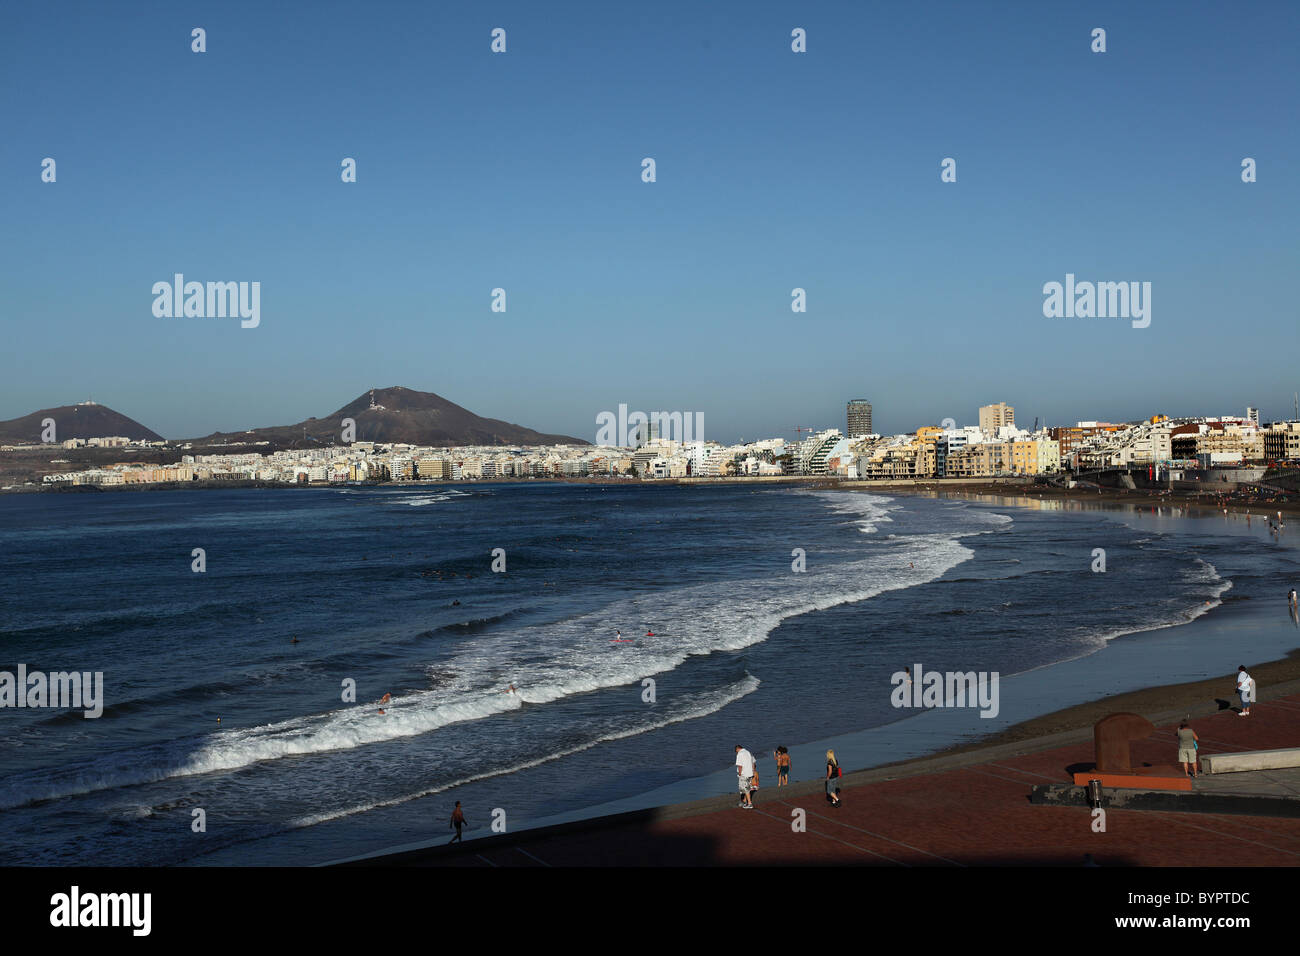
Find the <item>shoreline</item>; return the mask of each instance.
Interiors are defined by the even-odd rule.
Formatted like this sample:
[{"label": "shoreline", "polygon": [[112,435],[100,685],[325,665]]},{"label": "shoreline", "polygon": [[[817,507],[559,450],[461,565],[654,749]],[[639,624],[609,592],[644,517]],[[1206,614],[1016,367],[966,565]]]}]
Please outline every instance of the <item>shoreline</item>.
[{"label": "shoreline", "polygon": [[[931,777],[986,764],[1025,774],[1005,764],[1016,758],[1053,751],[1069,745],[1091,749],[1093,712],[1131,711],[1148,719],[1158,730],[1184,716],[1196,723],[1223,712],[1226,704],[1214,692],[1232,688],[1233,673],[1220,678],[1158,686],[1124,692],[1028,720],[974,742],[863,769],[843,772],[844,790],[892,781]],[[589,816],[563,815],[517,831],[476,838],[454,847],[441,841],[394,846],[367,854],[331,860],[318,866],[425,866],[456,865],[467,854],[562,836],[566,839],[586,838],[627,827],[646,827],[729,812],[736,803],[731,792]],[[1299,647],[1282,659],[1251,666],[1251,673],[1263,678],[1264,686],[1255,706],[1268,706],[1271,701],[1300,694],[1300,654]],[[803,797],[822,792],[821,780],[794,780],[785,788],[766,785],[763,799]],[[1028,787],[1037,781],[1013,778],[1011,782]],[[608,865],[593,858],[577,865]]]},{"label": "shoreline", "polygon": [[1279,514],[1300,514],[1300,495],[1281,492],[1271,495],[1246,492],[1204,492],[1066,488],[1033,483],[1033,479],[920,479],[893,481],[835,480],[817,476],[772,476],[768,477],[643,479],[620,476],[561,477],[551,476],[456,480],[444,479],[346,483],[299,483],[252,480],[213,480],[101,486],[95,485],[8,486],[0,488],[0,495],[52,495],[196,490],[266,489],[270,490],[391,489],[465,488],[488,485],[539,484],[622,486],[671,486],[687,488],[746,486],[758,488],[784,487],[812,491],[860,492],[930,497],[995,498],[1014,504],[1016,500],[1117,506],[1135,510],[1162,509],[1251,515],[1266,520]]},{"label": "shoreline", "polygon": [[[1012,713],[1009,684],[1002,697],[1010,722],[983,732],[953,721],[954,712],[942,708],[889,724],[856,730],[792,747],[796,768],[809,765],[808,752],[833,747],[841,757],[847,779],[866,782],[933,773],[981,761],[995,754],[1030,753],[1067,743],[1090,743],[1094,722],[1111,713],[1131,710],[1153,719],[1157,726],[1189,714],[1194,720],[1212,715],[1235,701],[1235,666],[1244,663],[1260,684],[1260,700],[1265,702],[1288,687],[1300,691],[1300,637],[1268,601],[1229,599],[1228,604],[1177,626],[1136,632],[1090,653],[1007,678],[1030,685],[1017,688],[1016,697],[1030,690],[1019,719]],[[723,772],[671,783],[637,795],[535,819],[520,834],[558,827],[599,830],[621,815],[638,814],[655,821],[707,813],[729,805],[730,797],[716,796],[726,789]],[[996,506],[1028,509],[1053,508],[1034,496],[1012,493],[1005,486],[988,496],[986,487],[952,495]],[[1182,680],[1161,681],[1162,671],[1149,665],[1175,648],[1200,646],[1201,663],[1180,663]],[[1085,496],[1088,503],[1069,506],[1071,510],[1102,510],[1123,514],[1135,510],[1133,500],[1107,501]],[[1147,681],[1112,694],[1101,693],[1112,673],[1121,685],[1124,677],[1146,675]],[[421,847],[411,844],[379,850],[368,859],[381,862],[397,854],[421,854]],[[1205,520],[1218,510],[1177,507],[1172,516]],[[1215,649],[1228,641],[1245,646],[1219,654]],[[815,788],[815,784],[795,776],[792,786]],[[927,498],[935,496],[927,489],[916,492]],[[889,760],[888,750],[903,754]],[[1049,704],[1036,714],[1031,708]],[[1245,522],[1235,523],[1245,533]]]},{"label": "shoreline", "polygon": [[827,489],[871,492],[875,487],[890,494],[964,498],[974,500],[993,498],[1015,505],[1016,501],[1069,503],[1081,505],[1088,504],[1136,509],[1202,510],[1215,513],[1246,514],[1264,519],[1277,513],[1290,514],[1300,513],[1300,497],[1281,493],[1271,497],[1238,492],[1213,492],[1195,493],[1180,491],[1153,492],[1144,490],[1106,489],[1068,489],[1055,486],[976,481],[951,484],[922,482],[886,487],[882,484],[858,482],[828,485]]},{"label": "shoreline", "polygon": [[[1234,700],[1235,670],[1220,676],[1191,681],[1154,685],[1117,693],[1061,708],[932,753],[878,766],[899,767],[923,760],[966,753],[990,747],[1035,740],[1045,736],[1091,728],[1101,717],[1122,710],[1145,714],[1192,709],[1210,699]],[[1168,496],[1118,490],[1099,494],[1076,489],[1038,488],[1010,494],[1004,486],[991,485],[977,490],[961,489],[899,491],[895,494],[916,494],[924,497],[953,498],[1016,508],[1040,508],[1044,502],[1066,501],[1083,510],[1149,513],[1153,508],[1169,508],[1176,517],[1201,517],[1224,514],[1246,514],[1266,520],[1269,513],[1254,511],[1243,503],[1216,504],[1192,500],[1171,504]],[[1259,663],[1240,661],[1262,686],[1300,682],[1300,635],[1296,646],[1283,656]],[[1300,502],[1277,503],[1275,509],[1284,513],[1300,511]],[[1228,611],[1229,616],[1248,613],[1244,607]],[[1180,628],[1194,624],[1196,619],[1180,624]],[[1057,667],[1070,662],[1061,661],[1048,667]],[[1100,654],[1109,649],[1109,644],[1095,653]]]},{"label": "shoreline", "polygon": [[[1221,676],[1194,681],[1151,686],[1137,690],[1120,692],[1022,721],[969,742],[954,745],[925,756],[914,757],[865,769],[872,770],[902,767],[922,761],[968,753],[993,747],[1039,740],[1047,736],[1092,728],[1097,721],[1110,714],[1125,711],[1147,715],[1178,711],[1193,712],[1211,700],[1235,701],[1235,670]],[[1300,646],[1280,659],[1252,664],[1247,660],[1240,661],[1263,688],[1300,682]]]}]

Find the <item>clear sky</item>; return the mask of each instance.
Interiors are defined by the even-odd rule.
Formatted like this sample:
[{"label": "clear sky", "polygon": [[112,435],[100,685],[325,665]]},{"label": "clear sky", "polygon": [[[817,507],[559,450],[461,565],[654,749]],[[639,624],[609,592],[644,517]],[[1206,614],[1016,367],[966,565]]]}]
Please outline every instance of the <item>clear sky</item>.
[{"label": "clear sky", "polygon": [[[372,386],[402,385],[435,392],[480,414],[592,440],[602,409],[703,411],[708,439],[793,435],[792,425],[843,428],[846,399],[872,400],[877,431],[902,431],[946,418],[975,423],[977,405],[1007,400],[1021,423],[1240,412],[1257,404],[1266,419],[1288,417],[1299,382],[1300,3],[858,2],[92,3],[0,5],[0,334],[0,420],[91,397],[172,438],[288,422],[333,411]],[[191,280],[261,282],[261,325],[251,330],[228,318],[155,318],[151,287],[179,272]],[[1078,280],[1151,282],[1151,323],[1043,317],[1044,282]],[[207,53],[191,52],[191,28],[206,28]],[[507,53],[490,52],[492,28],[507,30]],[[357,160],[357,183],[340,182],[343,157]],[[1242,158],[1257,160],[1258,182],[1241,182]],[[807,313],[791,312],[792,288],[807,290]],[[957,182],[939,181],[943,158],[957,160]],[[806,29],[808,53],[791,52],[793,28]],[[656,159],[657,183],[641,182],[642,158]],[[1091,52],[1093,27],[1105,28],[1107,53]],[[506,289],[507,312],[489,310],[494,287]],[[57,182],[41,182],[43,158],[57,160]]]}]

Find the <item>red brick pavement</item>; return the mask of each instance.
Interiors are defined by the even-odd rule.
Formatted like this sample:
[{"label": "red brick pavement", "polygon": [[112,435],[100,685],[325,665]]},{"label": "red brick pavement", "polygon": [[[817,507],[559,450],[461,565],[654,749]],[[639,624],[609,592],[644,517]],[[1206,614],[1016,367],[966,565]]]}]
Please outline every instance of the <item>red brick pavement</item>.
[{"label": "red brick pavement", "polygon": [[[1108,809],[1105,833],[1093,832],[1090,809],[1029,805],[1030,788],[1044,782],[1068,782],[1070,765],[1092,763],[1091,741],[950,770],[900,777],[845,789],[840,809],[830,808],[820,790],[796,796],[771,787],[756,794],[756,810],[711,810],[673,819],[605,824],[556,834],[522,832],[508,843],[474,848],[472,841],[455,855],[432,854],[425,864],[483,866],[828,865],[927,866],[1022,865],[1079,865],[1088,853],[1102,865],[1179,866],[1300,866],[1300,819]],[[1300,746],[1300,695],[1256,704],[1247,719],[1228,711],[1192,720],[1205,753]],[[1132,748],[1135,762],[1169,764],[1176,755],[1175,725],[1167,725]],[[806,832],[792,831],[792,812],[806,811]]]}]

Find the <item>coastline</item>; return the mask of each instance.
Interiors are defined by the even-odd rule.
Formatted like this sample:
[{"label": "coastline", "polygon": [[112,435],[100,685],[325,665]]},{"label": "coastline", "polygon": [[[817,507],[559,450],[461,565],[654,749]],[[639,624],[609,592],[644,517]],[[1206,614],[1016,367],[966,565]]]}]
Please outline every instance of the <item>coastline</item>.
[{"label": "coastline", "polygon": [[[1219,676],[1201,680],[1153,686],[1106,696],[1025,720],[970,742],[954,745],[926,756],[912,758],[870,769],[896,768],[926,760],[987,749],[991,747],[1039,740],[1045,736],[1091,729],[1098,720],[1112,713],[1127,712],[1149,715],[1180,711],[1191,713],[1208,706],[1207,702],[1221,700],[1234,703],[1235,671],[1230,670]],[[1260,663],[1242,662],[1263,689],[1279,685],[1300,685],[1300,647],[1296,647],[1283,658]]]},{"label": "coastline", "polygon": [[[960,711],[942,708],[924,711],[893,722],[791,747],[795,768],[791,786],[816,789],[816,783],[799,773],[817,765],[822,750],[835,749],[854,784],[932,773],[989,759],[993,755],[1036,752],[1066,743],[1088,744],[1095,721],[1112,712],[1131,711],[1169,723],[1187,714],[1197,718],[1215,714],[1233,702],[1235,665],[1245,664],[1260,683],[1260,700],[1300,690],[1300,632],[1272,601],[1232,599],[1183,624],[1125,634],[1093,652],[1003,679],[1003,720],[988,721],[964,719]],[[553,827],[601,829],[615,819],[663,820],[712,812],[730,804],[734,779],[725,771],[667,785],[636,796],[529,821],[521,835]],[[1020,494],[986,495],[987,488],[952,495],[1004,507],[1054,510],[1063,503]],[[1090,498],[1064,507],[1146,515],[1149,509],[1132,501],[1100,501]],[[1214,510],[1166,507],[1160,521],[1214,520]],[[382,863],[397,854],[419,855],[434,849],[412,844],[380,851],[367,859]],[[1116,693],[1097,695],[1108,683],[1120,687]],[[1247,532],[1246,522],[1233,519],[1229,524]],[[935,496],[927,488],[912,493]]]},{"label": "coastline", "polygon": [[[1051,761],[1030,772],[1010,765],[1015,759],[1070,750],[1080,757],[1092,754],[1092,720],[1094,713],[1131,712],[1143,715],[1158,729],[1152,740],[1168,734],[1168,726],[1187,716],[1198,726],[1229,708],[1214,696],[1232,683],[1232,674],[1210,680],[1152,687],[1118,694],[1037,717],[973,743],[843,774],[845,792],[894,781],[921,781],[921,793],[943,792],[945,784],[932,785],[929,780],[950,778],[952,773],[990,766],[1022,775],[1014,778],[1002,777],[1018,789],[1039,785]],[[595,815],[567,815],[551,818],[520,830],[476,838],[455,848],[441,841],[406,844],[367,854],[330,861],[321,866],[415,866],[466,865],[468,855],[491,866],[506,865],[483,858],[482,853],[550,840],[596,844],[600,852],[580,851],[580,859],[559,865],[629,865],[607,859],[619,836],[645,835],[664,825],[684,821],[703,836],[713,830],[708,820],[728,821],[736,799],[731,792],[675,802],[614,809]],[[1300,647],[1281,660],[1254,665],[1251,670],[1265,681],[1256,707],[1281,699],[1282,713],[1293,715],[1300,703],[1300,678]],[[821,780],[795,780],[785,788],[763,787],[761,801],[821,796]],[[987,814],[1025,807],[1025,794],[1017,793],[1015,803],[958,812],[975,814],[967,822],[973,831]],[[814,859],[796,862],[843,864],[864,862],[859,859]],[[954,823],[948,810],[940,810],[941,826],[949,830]],[[1034,861],[1042,865],[1070,865],[1065,858]],[[867,812],[873,830],[884,823]],[[550,866],[525,850],[518,850],[541,865]],[[993,860],[994,864],[1021,863],[1025,860]],[[909,839],[917,839],[916,829],[905,828]],[[653,865],[681,864],[656,858]],[[1116,865],[1141,865],[1133,861],[1118,860]],[[1086,833],[1088,829],[1071,827],[1072,834]],[[693,865],[711,865],[719,861],[703,860]],[[1134,746],[1149,747],[1151,740]]]},{"label": "coastline", "polygon": [[[417,843],[323,864],[348,867],[759,866],[1148,866],[1294,866],[1300,854],[1300,818],[1294,787],[1272,774],[1191,791],[1185,801],[1138,790],[1113,790],[1104,798],[1112,808],[1125,808],[1125,825],[1112,835],[1092,824],[1097,814],[1077,801],[1036,798],[1045,780],[1065,783],[1074,767],[1091,764],[1094,754],[1091,728],[1032,737],[1018,743],[987,744],[963,753],[944,753],[842,775],[843,809],[821,809],[822,781],[803,779],[780,789],[768,785],[754,794],[755,816],[735,812],[735,793],[563,821],[472,838],[468,844]],[[1183,711],[1141,713],[1155,728],[1151,736],[1134,742],[1135,758],[1147,763],[1167,759],[1176,723],[1187,716],[1217,751],[1232,752],[1290,745],[1300,718],[1300,680],[1262,690],[1256,718],[1241,725],[1218,701]],[[803,815],[804,829],[790,826],[790,815]],[[803,831],[821,838],[809,842]]]},{"label": "coastline", "polygon": [[1268,515],[1300,513],[1300,496],[1281,493],[1273,496],[1255,495],[1242,492],[1224,493],[1208,492],[1195,494],[1182,491],[1156,492],[1120,489],[1070,489],[1054,486],[981,480],[951,483],[922,481],[891,486],[878,482],[853,482],[827,483],[826,489],[870,492],[877,489],[891,494],[965,498],[971,500],[1026,507],[1030,502],[1057,502],[1068,505],[1113,507],[1138,510],[1162,509],[1201,511],[1258,516],[1265,519]]},{"label": "coastline", "polygon": [[1004,479],[922,479],[891,481],[872,481],[804,476],[646,479],[604,475],[583,477],[536,476],[454,480],[442,479],[347,483],[295,483],[254,480],[215,480],[147,483],[128,485],[0,486],[0,494],[95,494],[107,492],[136,492],[245,489],[322,490],[348,488],[389,489],[445,487],[452,488],[504,484],[560,484],[567,485],[712,487],[716,486],[785,487],[813,491],[835,491],[935,497],[957,497],[1017,506],[1033,502],[1056,502],[1064,506],[1112,506],[1137,510],[1201,511],[1256,516],[1264,520],[1278,514],[1300,514],[1300,496],[1283,492],[1271,495],[1242,492],[1203,492],[1068,488],[1033,483],[1032,478]]},{"label": "coastline", "polygon": [[[927,759],[970,752],[988,747],[1021,742],[1092,727],[1102,716],[1121,711],[1149,714],[1180,710],[1190,711],[1212,699],[1233,700],[1234,669],[1220,675],[1192,681],[1164,683],[1108,695],[1048,712],[965,742],[946,747],[927,756],[916,757],[881,766],[899,767]],[[939,498],[955,498],[1002,507],[1033,508],[1066,504],[1070,509],[1148,514],[1157,508],[1170,512],[1172,517],[1216,517],[1226,512],[1238,518],[1246,513],[1266,521],[1267,515],[1241,502],[1214,503],[1186,495],[1174,505],[1167,496],[1108,489],[1101,494],[1074,489],[1034,488],[1011,494],[1005,486],[990,484],[980,488],[914,489],[893,492]],[[1259,662],[1240,660],[1262,686],[1300,682],[1300,634],[1296,635],[1296,645],[1282,657]],[[1239,605],[1214,608],[1220,621],[1231,626],[1250,611]],[[1270,506],[1285,513],[1300,511],[1300,501],[1289,501]],[[1177,627],[1191,627],[1198,621],[1189,621]],[[1065,660],[1049,667],[1070,663]]]}]

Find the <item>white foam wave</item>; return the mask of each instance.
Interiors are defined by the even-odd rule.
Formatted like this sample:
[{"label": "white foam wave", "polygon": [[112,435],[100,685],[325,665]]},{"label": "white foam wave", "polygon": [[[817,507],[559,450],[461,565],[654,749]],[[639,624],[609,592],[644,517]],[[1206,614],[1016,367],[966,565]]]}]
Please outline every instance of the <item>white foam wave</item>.
[{"label": "white foam wave", "polygon": [[[558,623],[532,626],[468,644],[457,656],[430,666],[457,675],[436,689],[395,697],[380,716],[375,705],[357,705],[315,715],[111,754],[88,765],[58,773],[38,785],[25,782],[0,787],[0,809],[40,800],[179,777],[235,770],[265,761],[352,749],[432,732],[455,723],[485,719],[528,704],[542,704],[593,691],[636,683],[646,677],[671,671],[691,657],[741,649],[762,641],[785,619],[933,581],[974,554],[959,541],[962,536],[985,533],[978,518],[971,528],[891,539],[889,554],[834,564],[809,563],[807,573],[794,573],[783,563],[771,575],[642,593]],[[884,519],[884,506],[893,500],[870,495],[818,494],[838,510],[865,515],[868,522]],[[631,644],[610,644],[615,628],[636,634],[635,623],[656,620],[659,637],[636,637]],[[502,693],[512,683],[518,694]]]},{"label": "white foam wave", "polygon": [[444,493],[444,494],[404,497],[390,503],[414,507],[424,506],[450,500],[457,497],[463,497],[465,493]]},{"label": "white foam wave", "polygon": [[824,501],[834,512],[855,515],[860,529],[865,534],[876,533],[879,523],[892,522],[889,512],[902,507],[889,497],[859,492],[803,492]]},{"label": "white foam wave", "polygon": [[604,734],[586,742],[529,761],[468,776],[429,787],[419,791],[372,802],[301,817],[288,823],[289,828],[302,828],[377,809],[394,806],[489,778],[510,774],[525,770],[587,750],[602,744],[642,734],[674,724],[712,714],[737,701],[757,689],[761,682],[750,674],[743,679],[723,689],[720,693],[691,695],[682,709],[671,716],[621,731]]},{"label": "white foam wave", "polygon": [[1104,648],[1109,642],[1118,638],[1187,624],[1203,616],[1223,604],[1222,596],[1233,587],[1233,582],[1220,576],[1215,565],[1197,556],[1195,560],[1204,566],[1190,580],[1211,584],[1209,599],[1176,612],[1170,617],[1163,620],[1138,624],[1099,632],[1087,638],[1088,645],[1086,650],[1072,657],[1047,662],[1019,673],[1026,673],[1089,656]]}]

